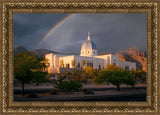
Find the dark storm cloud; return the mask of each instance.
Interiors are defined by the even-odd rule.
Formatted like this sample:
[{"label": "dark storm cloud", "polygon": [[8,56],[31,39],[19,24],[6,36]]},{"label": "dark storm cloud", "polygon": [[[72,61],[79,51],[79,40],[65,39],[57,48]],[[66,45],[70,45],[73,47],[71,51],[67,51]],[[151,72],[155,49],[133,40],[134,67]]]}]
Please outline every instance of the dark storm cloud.
[{"label": "dark storm cloud", "polygon": [[35,47],[35,45],[42,37],[43,36],[51,29],[54,24],[55,26],[57,22],[67,16],[68,14],[59,15],[45,14],[14,14],[14,44],[15,46],[22,45],[29,49],[34,49]]},{"label": "dark storm cloud", "polygon": [[114,52],[118,51],[125,48],[130,47],[136,46],[138,48],[142,49],[146,49],[146,14],[75,14],[70,18],[63,22],[63,24],[59,25],[57,29],[41,44],[37,45],[39,42],[51,28],[69,14],[15,14],[14,17],[14,34],[15,46],[19,45],[23,45],[29,49],[42,48],[49,49],[55,51],[73,53],[80,52],[81,46],[84,41],[87,40],[88,32],[92,33],[91,34],[91,38],[96,44],[99,52],[107,51]]}]

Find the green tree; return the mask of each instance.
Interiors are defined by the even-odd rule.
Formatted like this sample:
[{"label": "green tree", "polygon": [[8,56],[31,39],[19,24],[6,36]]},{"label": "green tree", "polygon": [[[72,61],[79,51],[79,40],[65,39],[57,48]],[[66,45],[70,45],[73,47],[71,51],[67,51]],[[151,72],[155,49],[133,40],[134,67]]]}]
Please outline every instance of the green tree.
[{"label": "green tree", "polygon": [[118,87],[117,88],[119,91],[120,89],[120,85],[123,84],[130,85],[134,86],[135,82],[131,76],[132,75],[128,72],[130,71],[122,70],[120,71],[112,71],[112,75],[109,77],[108,82]]},{"label": "green tree", "polygon": [[42,82],[46,82],[47,81],[46,74],[47,76],[47,72],[44,71],[44,70],[46,66],[46,64],[44,58],[41,58],[28,52],[23,52],[25,53],[20,53],[15,55],[14,62],[14,69],[15,79],[16,79],[21,83],[22,87],[22,95],[24,95],[24,85],[27,83],[34,82],[38,84]]},{"label": "green tree", "polygon": [[123,82],[123,77],[121,72],[119,71],[112,71],[112,73],[108,80],[108,82],[118,87],[116,88],[119,90],[120,90],[120,86]]},{"label": "green tree", "polygon": [[109,84],[109,78],[112,74],[112,72],[110,71],[105,70],[101,70],[95,78],[94,80],[96,84],[101,84],[105,82],[105,83]]},{"label": "green tree", "polygon": [[128,70],[123,70],[122,73],[123,79],[123,83],[127,85],[131,85],[134,86],[135,85],[135,81],[133,77],[132,72]]},{"label": "green tree", "polygon": [[120,90],[120,86],[121,84],[134,85],[135,83],[135,82],[130,73],[130,71],[123,70],[119,68],[118,70],[118,67],[115,67],[113,68],[102,70],[99,72],[98,76],[96,76],[95,81],[95,83],[100,84],[105,83],[109,84],[110,83],[118,87],[116,88],[119,90]]}]

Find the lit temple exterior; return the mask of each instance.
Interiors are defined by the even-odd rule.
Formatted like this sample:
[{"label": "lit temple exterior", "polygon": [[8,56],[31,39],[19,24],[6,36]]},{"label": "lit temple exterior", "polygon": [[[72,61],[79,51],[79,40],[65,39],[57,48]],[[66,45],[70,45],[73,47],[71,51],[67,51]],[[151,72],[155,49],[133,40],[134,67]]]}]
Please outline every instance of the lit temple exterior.
[{"label": "lit temple exterior", "polygon": [[133,70],[131,69],[136,70],[136,63],[132,62],[125,61],[121,61],[119,60],[119,56],[111,54],[102,55],[98,55],[96,46],[94,42],[90,39],[90,35],[88,32],[88,39],[82,44],[81,49],[80,55],[63,55],[50,53],[45,55],[45,58],[48,59],[48,67],[47,69],[48,73],[60,73],[61,71],[66,69],[67,70],[75,68],[83,68],[87,66],[90,66],[96,69],[102,69],[106,68],[107,64],[113,64],[117,66],[119,66],[124,69]]}]

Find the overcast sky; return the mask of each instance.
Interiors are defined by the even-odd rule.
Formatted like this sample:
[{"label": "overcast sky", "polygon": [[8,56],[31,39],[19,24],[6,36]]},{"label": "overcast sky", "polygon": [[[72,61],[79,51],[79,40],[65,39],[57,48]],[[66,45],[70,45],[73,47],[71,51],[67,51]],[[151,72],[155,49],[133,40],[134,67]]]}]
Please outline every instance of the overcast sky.
[{"label": "overcast sky", "polygon": [[[146,39],[147,39],[146,35],[147,29],[146,14],[139,14],[133,13],[127,14],[123,13],[119,14],[117,13],[109,14],[106,13],[102,14],[74,14],[65,20],[62,20],[72,14],[14,14],[14,47],[19,46],[23,46],[29,50],[38,49],[47,49],[52,51],[70,53],[75,53],[80,52],[81,46],[86,39],[87,41],[88,32],[90,32],[91,40],[95,42],[99,53],[106,51],[112,52],[116,52],[122,49],[132,47],[136,47],[139,49],[146,49]],[[46,37],[46,34],[54,27],[56,28],[50,34],[50,35]],[[44,41],[41,40],[45,37]],[[56,25],[59,23],[58,27]]]}]

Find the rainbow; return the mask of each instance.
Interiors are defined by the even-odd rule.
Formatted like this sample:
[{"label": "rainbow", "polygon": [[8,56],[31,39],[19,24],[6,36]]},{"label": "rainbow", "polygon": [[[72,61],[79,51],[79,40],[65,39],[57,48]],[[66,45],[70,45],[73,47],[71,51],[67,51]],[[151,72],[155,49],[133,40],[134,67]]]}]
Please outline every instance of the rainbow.
[{"label": "rainbow", "polygon": [[42,38],[38,44],[38,46],[42,44],[55,30],[59,27],[61,26],[59,25],[61,25],[66,21],[68,21],[66,20],[70,18],[75,14],[71,14],[67,16],[61,20],[49,30],[47,34]]}]

